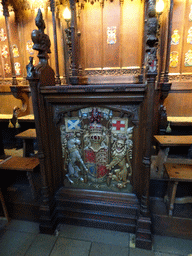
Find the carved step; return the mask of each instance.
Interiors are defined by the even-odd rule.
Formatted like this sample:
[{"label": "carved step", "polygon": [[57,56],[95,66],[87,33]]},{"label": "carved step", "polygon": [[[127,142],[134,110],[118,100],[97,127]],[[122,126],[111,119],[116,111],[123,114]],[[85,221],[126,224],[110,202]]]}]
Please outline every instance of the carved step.
[{"label": "carved step", "polygon": [[59,222],[66,223],[66,224],[79,225],[97,228],[101,228],[105,229],[118,231],[131,233],[135,233],[136,225],[132,223],[126,222],[128,223],[120,223],[116,220],[111,221],[108,217],[107,220],[102,220],[104,219],[98,218],[96,220],[95,215],[92,219],[81,216],[72,216],[67,214],[61,215],[59,215]]},{"label": "carved step", "polygon": [[112,213],[121,212],[121,214],[132,215],[136,215],[138,212],[138,205],[134,205],[127,203],[126,204],[115,202],[112,203],[108,202],[104,202],[95,200],[93,201],[82,199],[72,199],[74,200],[66,199],[58,200],[58,197],[57,199],[57,203],[58,207],[65,207],[69,208],[71,207],[74,209],[85,209],[91,211],[99,211]]},{"label": "carved step", "polygon": [[108,229],[121,231],[126,232],[135,232],[136,229],[137,217],[139,210],[139,206],[138,201],[135,195],[129,194],[125,194],[109,192],[103,192],[73,189],[63,189],[59,190],[56,196],[57,211],[60,221],[70,224],[75,224]]}]

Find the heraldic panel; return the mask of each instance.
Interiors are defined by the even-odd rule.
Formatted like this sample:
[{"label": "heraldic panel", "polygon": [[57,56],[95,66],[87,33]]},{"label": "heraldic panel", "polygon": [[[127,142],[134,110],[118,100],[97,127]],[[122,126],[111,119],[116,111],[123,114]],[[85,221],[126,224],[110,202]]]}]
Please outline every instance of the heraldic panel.
[{"label": "heraldic panel", "polygon": [[[132,167],[131,163],[133,143],[132,137],[134,126],[131,120],[132,114],[128,108],[129,107],[111,106],[95,107],[70,106],[56,106],[55,111],[60,120],[60,130],[62,153],[64,176],[64,186],[70,188],[78,188],[95,190],[119,192],[132,192],[131,179],[132,171]],[[137,106],[130,106],[134,108],[137,110]],[[124,108],[124,114],[122,111]]]}]

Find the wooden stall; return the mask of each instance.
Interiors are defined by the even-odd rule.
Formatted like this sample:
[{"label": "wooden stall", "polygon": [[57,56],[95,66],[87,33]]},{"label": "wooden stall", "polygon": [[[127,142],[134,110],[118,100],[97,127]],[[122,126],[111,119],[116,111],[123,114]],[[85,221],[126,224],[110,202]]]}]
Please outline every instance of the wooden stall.
[{"label": "wooden stall", "polygon": [[[155,5],[155,1],[127,0],[91,0],[23,1],[1,0],[2,9],[0,33],[0,72],[1,76],[0,97],[5,100],[0,110],[0,114],[12,114],[14,107],[18,106],[17,118],[20,124],[30,119],[33,113],[38,143],[38,154],[40,169],[36,181],[40,180],[37,191],[33,185],[34,198],[30,192],[19,198],[18,190],[10,189],[3,191],[8,210],[13,209],[10,217],[39,221],[41,233],[53,233],[58,223],[68,223],[136,233],[136,247],[152,249],[152,229],[155,234],[179,236],[191,238],[190,232],[192,227],[191,215],[187,216],[186,210],[176,216],[173,207],[177,189],[178,193],[182,189],[174,184],[174,191],[167,193],[167,188],[173,181],[169,171],[163,171],[164,165],[178,166],[181,173],[183,161],[177,156],[179,162],[166,163],[169,151],[168,146],[181,150],[183,136],[190,130],[191,123],[192,59],[191,49],[192,39],[192,0],[184,0],[156,1],[160,6],[164,4],[164,9],[159,10]],[[172,194],[168,207],[172,209],[170,215],[166,203],[169,198],[168,194]],[[190,170],[190,158],[186,166],[185,170]],[[189,140],[184,137],[185,145],[189,146]],[[153,161],[152,155],[156,155],[157,161]],[[166,144],[162,144],[162,139],[166,139]],[[182,173],[178,184],[182,183]],[[22,209],[21,214],[18,213],[18,208]],[[192,178],[187,178],[189,185]],[[183,135],[179,139],[174,137]],[[30,146],[33,142],[30,137]]]}]

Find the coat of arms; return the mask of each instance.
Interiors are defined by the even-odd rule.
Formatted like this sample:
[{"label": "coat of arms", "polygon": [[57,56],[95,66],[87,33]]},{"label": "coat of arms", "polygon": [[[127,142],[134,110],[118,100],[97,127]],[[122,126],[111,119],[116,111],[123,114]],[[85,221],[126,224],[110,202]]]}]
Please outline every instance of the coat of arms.
[{"label": "coat of arms", "polygon": [[170,54],[170,67],[174,68],[178,66],[179,53],[176,51],[172,51]]},{"label": "coat of arms", "polygon": [[185,55],[185,60],[184,65],[187,66],[192,66],[192,50],[188,50],[187,54],[186,52]]},{"label": "coat of arms", "polygon": [[4,59],[8,58],[9,54],[8,50],[8,46],[6,45],[4,45],[2,49],[2,56]]},{"label": "coat of arms", "polygon": [[176,28],[173,32],[173,33],[171,37],[171,44],[174,45],[178,45],[179,44],[180,36],[178,33],[178,31]]},{"label": "coat of arms", "polygon": [[190,27],[188,31],[187,42],[188,44],[192,44],[192,27]]},{"label": "coat of arms", "polygon": [[116,42],[116,26],[111,26],[113,27],[107,27],[107,44],[115,44]]},{"label": "coat of arms", "polygon": [[62,150],[64,169],[66,172],[65,185],[68,186],[84,188],[109,190],[116,191],[120,189],[125,189],[130,182],[130,178],[132,171],[131,163],[132,151],[132,141],[131,139],[133,131],[133,127],[128,127],[128,118],[123,117],[119,117],[112,112],[115,112],[107,108],[92,107],[81,109],[71,117],[65,117],[61,126],[60,125]]},{"label": "coat of arms", "polygon": [[7,38],[6,34],[3,28],[1,28],[0,31],[0,41],[5,41]]},{"label": "coat of arms", "polygon": [[19,52],[18,48],[16,44],[15,43],[12,47],[12,51],[13,55],[14,58],[19,57]]}]

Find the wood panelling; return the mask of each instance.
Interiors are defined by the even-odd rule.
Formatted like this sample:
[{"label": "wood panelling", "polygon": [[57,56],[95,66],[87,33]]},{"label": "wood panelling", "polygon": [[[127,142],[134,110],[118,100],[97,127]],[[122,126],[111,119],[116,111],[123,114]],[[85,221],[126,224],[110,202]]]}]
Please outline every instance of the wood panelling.
[{"label": "wood panelling", "polygon": [[[0,114],[13,114],[13,108],[16,106],[20,108],[22,107],[22,103],[21,100],[17,99],[12,95],[11,91],[8,91],[8,88],[10,87],[4,86],[0,86]],[[29,95],[29,103],[28,108],[29,114],[32,114],[33,112],[32,101],[30,93]]]},{"label": "wood panelling", "polygon": [[[119,50],[121,42],[120,41],[120,5],[119,0],[114,0],[113,2],[107,1],[104,3],[103,14],[103,48],[104,50],[103,54],[104,58],[103,63],[104,63],[104,67],[118,67],[120,66],[119,57]],[[112,27],[116,27],[116,43],[114,44],[108,44],[107,41],[107,29]]]},{"label": "wood panelling", "polygon": [[81,21],[82,28],[81,26],[80,31],[82,35],[81,37],[83,41],[83,47],[81,53],[85,62],[84,62],[83,66],[86,68],[97,68],[101,67],[102,63],[102,7],[101,7],[99,2],[97,2],[92,5],[89,3],[85,4],[84,8],[81,13],[81,17],[80,18],[82,22]]},{"label": "wood panelling", "polygon": [[143,3],[145,2],[139,0],[136,0],[132,1],[124,1],[124,3],[122,7],[123,11],[122,32],[123,36],[122,37],[122,66],[125,67],[136,66],[140,66],[141,64],[142,41],[143,25]]},{"label": "wood panelling", "polygon": [[165,104],[168,116],[192,116],[192,93],[187,92],[183,93],[171,92],[165,100]]},{"label": "wood panelling", "polygon": [[[143,4],[140,0],[132,1],[125,1],[121,6],[119,0],[115,0],[113,2],[105,1],[103,8],[97,1],[92,5],[89,3],[85,3],[84,7],[81,11],[79,21],[79,27],[78,29],[81,33],[80,39],[81,41],[81,63],[84,69],[105,68],[109,68],[141,66],[142,47],[143,25]],[[107,44],[107,29],[112,27],[116,27],[116,44]]]}]

